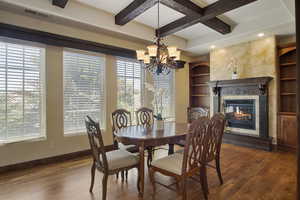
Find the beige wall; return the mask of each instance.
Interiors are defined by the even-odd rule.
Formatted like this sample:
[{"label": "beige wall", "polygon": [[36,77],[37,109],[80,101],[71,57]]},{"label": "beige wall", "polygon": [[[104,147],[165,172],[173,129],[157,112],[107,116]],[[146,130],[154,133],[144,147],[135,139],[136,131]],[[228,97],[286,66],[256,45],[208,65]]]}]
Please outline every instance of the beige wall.
[{"label": "beige wall", "polygon": [[[4,166],[17,163],[48,157],[84,150],[89,148],[87,137],[83,134],[64,136],[63,131],[63,64],[62,60],[63,52],[63,47],[46,46],[46,116],[47,120],[46,125],[46,129],[47,139],[19,142],[2,145],[0,145],[0,166]],[[38,20],[26,16],[22,16],[4,11],[0,11],[0,22],[4,23],[11,24],[64,35],[126,48],[134,49],[145,48],[143,44],[132,42],[128,40],[124,40],[111,36],[97,33],[69,26],[65,26]],[[116,109],[117,103],[117,87],[116,76],[115,57],[106,55],[106,119],[106,129],[103,133],[105,145],[112,145],[112,136],[110,120],[110,115],[112,111]],[[188,68],[176,71],[175,78],[176,76],[175,84],[176,98],[175,102],[176,114],[176,120],[180,122],[186,121],[186,108],[188,105]],[[185,56],[187,63],[190,59]]]},{"label": "beige wall", "polygon": [[[231,79],[232,69],[228,67],[231,58],[237,59],[238,63],[238,70],[239,78],[248,78],[253,77],[270,76],[274,79],[270,82],[269,91],[269,133],[271,137],[276,138],[277,122],[276,124],[277,108],[277,89],[276,66],[276,42],[275,37],[268,37],[258,40],[244,43],[212,51],[210,55],[210,64],[211,68],[210,73],[210,80],[222,80]],[[212,101],[211,104],[212,107]]]}]

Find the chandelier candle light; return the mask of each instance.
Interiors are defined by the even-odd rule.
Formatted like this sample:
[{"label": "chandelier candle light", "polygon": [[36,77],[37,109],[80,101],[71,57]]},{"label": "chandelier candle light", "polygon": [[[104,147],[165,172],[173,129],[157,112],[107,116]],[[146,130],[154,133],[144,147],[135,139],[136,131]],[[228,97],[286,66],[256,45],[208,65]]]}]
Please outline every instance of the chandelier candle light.
[{"label": "chandelier candle light", "polygon": [[167,75],[170,71],[170,69],[176,69],[183,68],[185,63],[185,61],[181,61],[180,59],[181,51],[179,51],[177,47],[173,46],[167,46],[163,43],[163,39],[160,35],[159,30],[159,13],[160,1],[158,0],[158,27],[156,35],[156,40],[153,45],[147,46],[148,52],[144,50],[138,50],[136,51],[137,57],[138,60],[142,62],[149,71],[158,75],[162,73]]}]

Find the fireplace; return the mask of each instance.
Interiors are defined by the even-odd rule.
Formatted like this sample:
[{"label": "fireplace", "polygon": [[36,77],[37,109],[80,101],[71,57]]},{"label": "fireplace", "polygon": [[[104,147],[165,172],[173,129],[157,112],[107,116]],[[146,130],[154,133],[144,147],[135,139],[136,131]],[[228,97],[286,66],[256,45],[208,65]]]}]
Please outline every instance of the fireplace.
[{"label": "fireplace", "polygon": [[239,100],[224,100],[224,112],[227,122],[227,127],[255,130],[256,128],[256,123],[255,100],[253,99],[241,99],[243,100],[237,99]]},{"label": "fireplace", "polygon": [[268,83],[273,79],[270,77],[259,77],[255,78],[251,78],[231,80],[226,80],[210,81],[209,84],[212,88],[213,94],[213,102],[212,113],[219,112],[224,113],[227,120],[227,124],[225,128],[225,134],[224,132],[223,142],[245,146],[267,150],[271,150],[272,146],[272,139],[269,135],[268,124],[269,126],[268,117]]}]

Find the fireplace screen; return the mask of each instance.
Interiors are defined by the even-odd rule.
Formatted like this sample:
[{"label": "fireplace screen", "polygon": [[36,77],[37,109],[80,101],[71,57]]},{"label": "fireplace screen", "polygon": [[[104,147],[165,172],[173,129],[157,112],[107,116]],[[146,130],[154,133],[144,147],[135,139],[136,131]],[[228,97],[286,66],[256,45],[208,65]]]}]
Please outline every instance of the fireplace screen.
[{"label": "fireplace screen", "polygon": [[256,129],[255,110],[255,100],[253,99],[248,99],[246,100],[224,100],[224,110],[225,116],[227,120],[228,126],[234,128],[240,128],[254,130]]}]

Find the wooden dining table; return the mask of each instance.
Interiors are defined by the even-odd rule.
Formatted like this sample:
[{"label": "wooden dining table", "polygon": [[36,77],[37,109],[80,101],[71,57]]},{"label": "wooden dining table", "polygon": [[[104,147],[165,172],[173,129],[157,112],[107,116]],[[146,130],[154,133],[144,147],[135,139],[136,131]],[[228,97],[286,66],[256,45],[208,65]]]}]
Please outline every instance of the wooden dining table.
[{"label": "wooden dining table", "polygon": [[144,154],[144,150],[148,147],[154,147],[169,144],[169,154],[172,154],[174,151],[174,144],[178,143],[185,139],[189,125],[188,123],[164,122],[164,130],[157,130],[154,125],[148,126],[138,125],[126,127],[121,129],[115,133],[114,133],[118,141],[126,145],[133,144],[139,146],[140,162],[140,196],[143,197],[144,191],[144,177],[145,171]]}]

